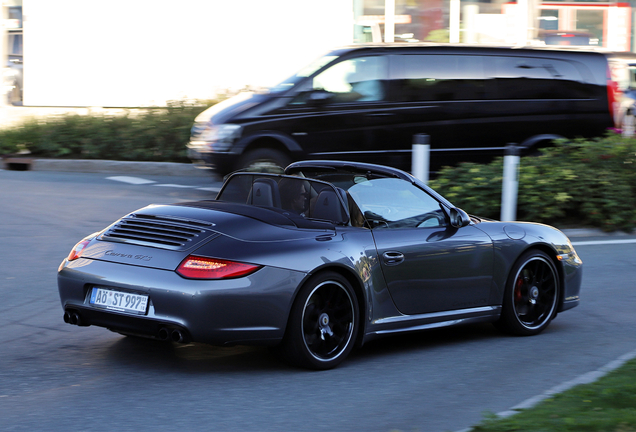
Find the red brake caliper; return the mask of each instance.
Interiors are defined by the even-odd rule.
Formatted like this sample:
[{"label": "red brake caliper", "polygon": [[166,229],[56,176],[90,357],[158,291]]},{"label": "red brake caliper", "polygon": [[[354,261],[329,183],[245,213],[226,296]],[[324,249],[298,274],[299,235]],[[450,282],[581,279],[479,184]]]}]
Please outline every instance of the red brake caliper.
[{"label": "red brake caliper", "polygon": [[516,281],[514,294],[515,298],[515,301],[518,302],[522,300],[522,297],[521,288],[523,285],[523,280],[520,276]]}]

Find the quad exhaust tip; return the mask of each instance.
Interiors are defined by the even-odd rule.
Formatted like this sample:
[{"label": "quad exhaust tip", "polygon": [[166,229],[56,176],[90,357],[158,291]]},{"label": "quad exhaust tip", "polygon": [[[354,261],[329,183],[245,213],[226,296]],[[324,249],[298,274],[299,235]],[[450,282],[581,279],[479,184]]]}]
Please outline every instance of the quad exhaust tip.
[{"label": "quad exhaust tip", "polygon": [[183,343],[185,342],[185,338],[182,332],[178,329],[173,329],[171,333],[171,337],[172,341],[179,343]]},{"label": "quad exhaust tip", "polygon": [[181,329],[175,328],[169,329],[171,328],[163,327],[158,331],[157,337],[158,339],[164,341],[171,341],[179,343],[187,343],[187,337],[185,333]]},{"label": "quad exhaust tip", "polygon": [[164,341],[168,340],[168,339],[170,336],[169,332],[167,328],[164,327],[160,329],[158,333],[158,339]]},{"label": "quad exhaust tip", "polygon": [[65,311],[63,317],[64,322],[69,324],[76,325],[81,325],[81,319],[80,315],[76,312],[72,311]]},{"label": "quad exhaust tip", "polygon": [[[161,327],[158,332],[156,338],[162,341],[172,341],[178,343],[187,343],[188,339],[186,333],[179,328],[175,328]],[[70,310],[64,311],[63,318],[64,322],[72,325],[76,325],[80,326],[83,325],[82,319],[78,312]]]}]

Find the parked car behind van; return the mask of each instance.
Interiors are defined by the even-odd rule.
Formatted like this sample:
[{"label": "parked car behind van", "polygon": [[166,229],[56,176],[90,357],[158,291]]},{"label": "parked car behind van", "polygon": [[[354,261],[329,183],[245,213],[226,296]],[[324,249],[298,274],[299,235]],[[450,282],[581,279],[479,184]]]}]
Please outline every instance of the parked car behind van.
[{"label": "parked car behind van", "polygon": [[635,135],[636,121],[636,54],[632,53],[615,53],[608,56],[612,79],[621,95],[620,101],[615,120],[618,126],[626,137]]},{"label": "parked car behind van", "polygon": [[557,138],[600,136],[613,126],[620,95],[609,71],[607,54],[576,49],[492,47],[455,45],[411,44],[382,44],[349,46],[332,51],[267,92],[239,95],[213,106],[197,117],[188,146],[191,158],[223,174],[248,166],[284,166],[295,160],[311,158],[348,160],[386,164],[410,171],[411,149],[414,134],[424,133],[430,135],[432,168],[465,160],[477,160],[503,154],[500,150],[478,151],[515,143],[530,151]]}]

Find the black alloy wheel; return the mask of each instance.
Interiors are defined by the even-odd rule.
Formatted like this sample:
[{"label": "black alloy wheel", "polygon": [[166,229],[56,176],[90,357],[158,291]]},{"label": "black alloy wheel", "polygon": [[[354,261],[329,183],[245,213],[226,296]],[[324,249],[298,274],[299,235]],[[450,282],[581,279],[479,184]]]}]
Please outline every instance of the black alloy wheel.
[{"label": "black alloy wheel", "polygon": [[303,367],[321,370],[333,368],[342,362],[350,352],[354,345],[358,329],[358,303],[354,292],[349,282],[340,274],[333,272],[322,272],[311,278],[300,291],[292,309],[285,339],[281,347],[283,357],[292,364]]},{"label": "black alloy wheel", "polygon": [[504,330],[515,335],[535,335],[544,330],[555,316],[559,298],[559,278],[555,265],[549,256],[542,251],[532,250],[523,254],[513,267],[507,282],[501,318],[497,325]]}]

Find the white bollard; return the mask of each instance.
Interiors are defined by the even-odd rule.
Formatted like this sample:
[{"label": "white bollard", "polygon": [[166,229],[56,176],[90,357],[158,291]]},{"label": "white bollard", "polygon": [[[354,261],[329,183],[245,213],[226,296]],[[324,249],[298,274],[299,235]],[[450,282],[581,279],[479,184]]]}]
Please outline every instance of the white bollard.
[{"label": "white bollard", "polygon": [[624,116],[622,127],[622,136],[627,137],[633,137],[635,133],[635,125],[634,123],[635,119],[633,114],[629,113]]},{"label": "white bollard", "polygon": [[502,191],[501,214],[500,221],[514,221],[516,218],[516,214],[518,190],[518,173],[520,157],[519,155],[521,148],[513,144],[509,144],[506,148],[505,152]]},{"label": "white bollard", "polygon": [[415,134],[412,147],[412,175],[416,178],[427,184],[429,179],[429,174],[430,152],[429,136],[425,134]]}]

